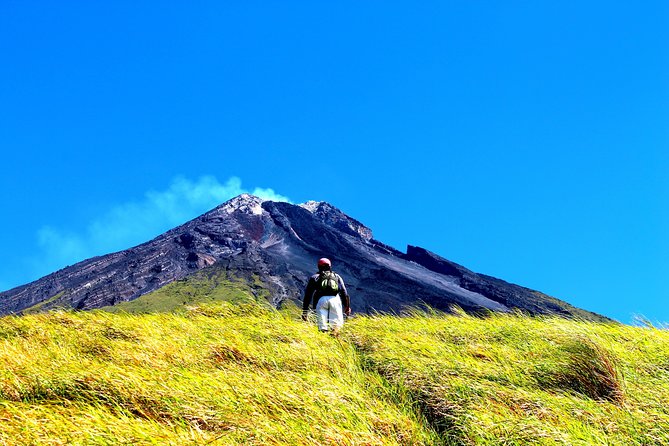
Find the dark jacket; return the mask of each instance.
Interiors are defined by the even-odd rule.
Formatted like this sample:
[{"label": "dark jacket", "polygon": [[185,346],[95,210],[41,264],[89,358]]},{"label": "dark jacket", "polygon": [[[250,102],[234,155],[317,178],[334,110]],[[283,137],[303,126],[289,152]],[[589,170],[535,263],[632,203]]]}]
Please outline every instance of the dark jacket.
[{"label": "dark jacket", "polygon": [[[315,308],[319,299],[325,294],[320,290],[318,288],[317,284],[320,273],[315,273],[309,280],[305,292],[303,303],[303,311],[308,311],[310,303]],[[344,311],[350,307],[350,299],[343,280],[339,275],[335,273],[337,277],[339,290],[338,294],[342,300],[342,304]]]}]

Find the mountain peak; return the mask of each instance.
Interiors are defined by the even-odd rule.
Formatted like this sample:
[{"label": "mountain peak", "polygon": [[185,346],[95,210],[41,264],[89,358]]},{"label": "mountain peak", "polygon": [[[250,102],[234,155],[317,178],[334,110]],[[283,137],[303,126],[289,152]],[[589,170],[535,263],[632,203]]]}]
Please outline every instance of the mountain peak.
[{"label": "mountain peak", "polygon": [[230,214],[236,211],[239,211],[243,213],[257,215],[262,215],[263,212],[262,205],[266,200],[254,195],[246,193],[244,193],[231,199],[219,206],[220,209]]},{"label": "mountain peak", "polygon": [[307,210],[320,220],[329,225],[342,231],[362,238],[366,240],[372,239],[372,233],[371,229],[346,214],[329,203],[321,201],[308,201],[299,205],[299,206]]},{"label": "mountain peak", "polygon": [[313,214],[314,213],[318,210],[321,205],[326,204],[325,202],[321,201],[315,201],[311,200],[304,203],[298,205],[307,210]]}]

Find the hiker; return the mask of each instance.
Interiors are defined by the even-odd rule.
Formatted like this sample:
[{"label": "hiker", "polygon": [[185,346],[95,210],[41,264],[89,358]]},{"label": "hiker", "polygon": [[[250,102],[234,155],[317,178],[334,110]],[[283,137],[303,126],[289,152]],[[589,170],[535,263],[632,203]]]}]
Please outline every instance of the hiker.
[{"label": "hiker", "polygon": [[350,299],[342,279],[339,275],[332,271],[331,266],[331,261],[326,258],[321,258],[318,262],[318,268],[319,272],[310,277],[304,295],[302,319],[306,321],[310,304],[315,307],[319,330],[325,332],[331,329],[334,333],[338,333],[344,322],[344,314],[351,315]]}]

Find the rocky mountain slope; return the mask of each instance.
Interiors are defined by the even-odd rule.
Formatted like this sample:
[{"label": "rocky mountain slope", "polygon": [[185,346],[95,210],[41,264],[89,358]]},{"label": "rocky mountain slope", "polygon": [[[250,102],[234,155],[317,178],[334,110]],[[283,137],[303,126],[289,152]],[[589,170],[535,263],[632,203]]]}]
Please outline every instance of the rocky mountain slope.
[{"label": "rocky mountain slope", "polygon": [[127,250],[89,259],[51,274],[34,282],[0,293],[0,314],[18,313],[27,309],[42,310],[57,307],[92,309],[132,300],[178,280],[187,280],[194,272],[206,269],[223,270],[241,280],[261,284],[273,305],[289,300],[300,302],[306,281],[314,271],[316,259],[326,256],[333,260],[334,269],[346,279],[354,310],[360,312],[382,311],[399,312],[404,308],[426,304],[447,311],[454,303],[468,311],[521,309],[533,314],[556,314],[596,319],[602,317],[538,292],[491,277],[475,273],[422,248],[409,246],[405,254],[374,239],[369,228],[325,202],[309,202],[299,205],[268,201],[244,193],[207,213],[148,242]]}]

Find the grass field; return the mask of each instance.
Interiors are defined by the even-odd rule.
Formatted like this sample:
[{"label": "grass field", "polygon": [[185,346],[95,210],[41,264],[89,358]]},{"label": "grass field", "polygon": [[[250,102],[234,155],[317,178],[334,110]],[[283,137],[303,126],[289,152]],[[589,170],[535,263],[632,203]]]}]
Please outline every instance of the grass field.
[{"label": "grass field", "polygon": [[548,318],[539,319],[516,315],[471,316],[416,313],[408,317],[355,317],[347,323],[339,339],[318,332],[313,324],[301,322],[296,307],[278,311],[253,303],[214,302],[192,306],[179,313],[52,312],[0,318],[0,443],[8,445],[39,444],[109,444],[394,445],[487,444],[632,445],[669,444],[669,332],[659,329]]}]

